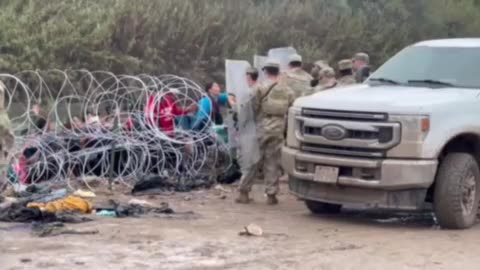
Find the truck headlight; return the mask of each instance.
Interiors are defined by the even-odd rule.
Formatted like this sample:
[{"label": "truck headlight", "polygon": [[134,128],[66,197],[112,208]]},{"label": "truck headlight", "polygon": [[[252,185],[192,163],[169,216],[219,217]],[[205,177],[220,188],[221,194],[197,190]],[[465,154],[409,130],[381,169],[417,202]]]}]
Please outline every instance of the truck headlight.
[{"label": "truck headlight", "polygon": [[295,120],[297,119],[295,118],[301,114],[301,108],[291,107],[289,110],[287,118],[286,146],[297,149],[300,148],[300,142],[298,141],[296,133],[301,131],[300,130],[300,125],[299,121]]},{"label": "truck headlight", "polygon": [[389,120],[401,123],[402,133],[402,142],[420,142],[424,140],[428,134],[430,130],[430,117],[427,115],[390,115]]}]

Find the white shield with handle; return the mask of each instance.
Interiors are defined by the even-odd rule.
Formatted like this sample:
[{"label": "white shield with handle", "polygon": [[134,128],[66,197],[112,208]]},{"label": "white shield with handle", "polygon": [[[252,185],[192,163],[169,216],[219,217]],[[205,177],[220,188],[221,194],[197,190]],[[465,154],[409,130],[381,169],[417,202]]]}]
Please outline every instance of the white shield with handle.
[{"label": "white shield with handle", "polygon": [[235,108],[237,115],[236,128],[231,128],[233,125],[233,121],[229,127],[229,135],[233,142],[236,142],[240,166],[243,168],[247,168],[258,161],[260,157],[259,148],[257,138],[255,118],[252,105],[252,92],[246,81],[246,69],[251,66],[247,61],[231,60],[226,60],[226,88],[229,93],[235,94],[236,98],[236,104]]}]

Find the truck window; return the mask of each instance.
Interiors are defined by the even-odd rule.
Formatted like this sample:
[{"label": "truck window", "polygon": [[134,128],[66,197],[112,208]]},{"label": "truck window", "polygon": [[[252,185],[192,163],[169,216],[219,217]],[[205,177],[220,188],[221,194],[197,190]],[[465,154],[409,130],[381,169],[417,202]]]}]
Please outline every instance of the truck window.
[{"label": "truck window", "polygon": [[405,84],[413,80],[432,80],[450,83],[456,87],[473,88],[480,88],[480,73],[479,69],[480,53],[480,48],[435,47],[421,46],[412,46],[405,49],[400,52],[378,69],[375,73],[371,75],[371,78],[381,78],[390,79]]}]

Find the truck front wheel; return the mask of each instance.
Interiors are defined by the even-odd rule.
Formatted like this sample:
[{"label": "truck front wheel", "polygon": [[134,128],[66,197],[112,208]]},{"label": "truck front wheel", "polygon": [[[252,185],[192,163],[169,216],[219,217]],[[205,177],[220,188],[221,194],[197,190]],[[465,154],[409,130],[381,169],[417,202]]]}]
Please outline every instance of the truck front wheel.
[{"label": "truck front wheel", "polygon": [[441,164],[437,174],[434,195],[434,210],[438,223],[442,228],[451,229],[463,229],[471,227],[476,221],[477,210],[479,206],[480,176],[480,172],[479,167],[475,159],[471,154],[465,153],[450,153],[444,159]]},{"label": "truck front wheel", "polygon": [[310,200],[306,200],[305,203],[308,209],[314,214],[334,214],[339,213],[342,207],[342,205],[326,203],[315,201]]}]

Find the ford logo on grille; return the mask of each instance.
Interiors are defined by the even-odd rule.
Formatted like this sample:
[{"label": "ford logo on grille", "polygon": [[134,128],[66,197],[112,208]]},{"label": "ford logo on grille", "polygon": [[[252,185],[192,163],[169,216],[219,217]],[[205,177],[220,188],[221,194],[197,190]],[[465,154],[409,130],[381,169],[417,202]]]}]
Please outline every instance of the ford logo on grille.
[{"label": "ford logo on grille", "polygon": [[329,140],[340,140],[344,139],[347,135],[347,133],[348,133],[346,129],[340,126],[336,125],[327,125],[322,128],[321,133],[322,136]]}]

